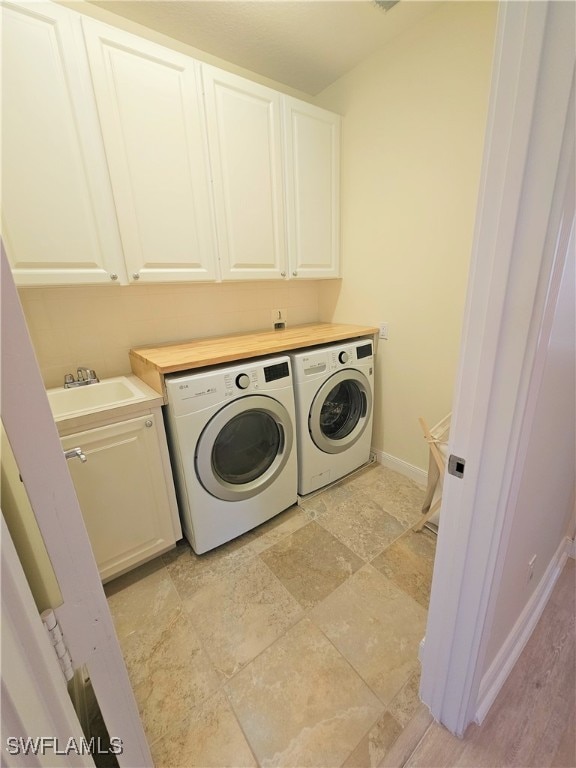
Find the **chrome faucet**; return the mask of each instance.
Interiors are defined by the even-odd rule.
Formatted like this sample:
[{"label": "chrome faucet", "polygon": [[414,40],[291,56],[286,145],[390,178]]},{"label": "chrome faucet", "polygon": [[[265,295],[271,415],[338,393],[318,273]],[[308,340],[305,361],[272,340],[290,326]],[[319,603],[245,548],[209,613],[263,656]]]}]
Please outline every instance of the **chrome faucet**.
[{"label": "chrome faucet", "polygon": [[74,375],[70,373],[66,374],[64,378],[64,388],[69,388],[88,385],[99,382],[99,379],[94,370],[86,367],[78,367],[77,372],[77,379],[74,379]]}]

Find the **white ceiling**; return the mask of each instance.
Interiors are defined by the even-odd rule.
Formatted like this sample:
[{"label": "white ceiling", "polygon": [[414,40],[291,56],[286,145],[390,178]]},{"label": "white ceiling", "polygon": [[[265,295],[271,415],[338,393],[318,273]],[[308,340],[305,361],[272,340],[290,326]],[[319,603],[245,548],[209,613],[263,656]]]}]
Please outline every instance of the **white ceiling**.
[{"label": "white ceiling", "polygon": [[386,12],[369,0],[185,0],[91,0],[93,4],[244,68],[314,96],[355,66],[363,59],[435,8],[438,3],[433,0],[403,0]]}]

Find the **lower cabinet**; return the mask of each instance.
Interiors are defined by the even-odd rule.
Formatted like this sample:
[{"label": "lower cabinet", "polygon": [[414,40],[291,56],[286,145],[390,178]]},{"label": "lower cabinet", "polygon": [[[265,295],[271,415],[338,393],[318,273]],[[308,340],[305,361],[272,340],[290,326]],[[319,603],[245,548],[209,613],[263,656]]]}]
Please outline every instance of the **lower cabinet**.
[{"label": "lower cabinet", "polygon": [[86,458],[85,463],[76,458],[68,463],[88,533],[102,580],[106,581],[172,548],[181,535],[172,477],[170,469],[161,410],[157,408],[136,418],[94,427],[60,438],[64,450],[79,447]]}]

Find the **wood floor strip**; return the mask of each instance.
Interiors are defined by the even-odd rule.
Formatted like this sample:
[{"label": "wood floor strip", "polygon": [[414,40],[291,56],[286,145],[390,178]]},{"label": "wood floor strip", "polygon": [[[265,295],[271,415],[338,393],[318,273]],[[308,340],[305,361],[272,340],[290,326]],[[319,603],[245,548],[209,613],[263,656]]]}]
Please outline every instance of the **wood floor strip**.
[{"label": "wood floor strip", "polygon": [[403,768],[411,754],[413,753],[424,736],[427,730],[434,721],[427,707],[422,703],[419,708],[377,768]]},{"label": "wood floor strip", "polygon": [[569,558],[534,632],[482,725],[471,725],[461,741],[437,723],[433,723],[405,765],[411,768],[576,768],[576,745],[574,737],[574,724],[576,720],[575,561]]}]

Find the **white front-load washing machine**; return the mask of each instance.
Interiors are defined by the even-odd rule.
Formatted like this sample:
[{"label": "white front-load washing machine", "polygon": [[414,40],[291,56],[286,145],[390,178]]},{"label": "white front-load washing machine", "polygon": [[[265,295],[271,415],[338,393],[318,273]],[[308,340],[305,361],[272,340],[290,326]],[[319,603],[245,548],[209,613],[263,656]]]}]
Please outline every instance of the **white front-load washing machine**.
[{"label": "white front-load washing machine", "polygon": [[373,340],[361,339],[303,351],[291,354],[294,380],[297,422],[298,462],[298,493],[303,496],[343,477],[369,461],[372,435],[373,406],[374,359]]},{"label": "white front-load washing machine", "polygon": [[297,454],[295,434],[295,411],[290,359],[283,356],[166,377],[167,403],[166,415],[170,447],[183,530],[194,551],[201,554],[222,544],[257,526],[295,503],[297,499]]}]

